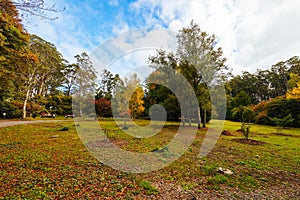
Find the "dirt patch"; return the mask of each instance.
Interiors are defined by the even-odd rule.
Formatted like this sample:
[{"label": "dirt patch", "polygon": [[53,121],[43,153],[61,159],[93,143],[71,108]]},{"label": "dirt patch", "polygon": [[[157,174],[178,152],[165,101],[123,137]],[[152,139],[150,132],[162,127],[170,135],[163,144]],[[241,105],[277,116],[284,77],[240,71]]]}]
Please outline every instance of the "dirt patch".
[{"label": "dirt patch", "polygon": [[222,131],[221,135],[229,136],[233,136],[233,135],[230,131],[226,130]]},{"label": "dirt patch", "polygon": [[294,135],[282,133],[270,133],[273,135],[279,136],[292,137],[300,137],[300,135],[298,136],[299,135]]},{"label": "dirt patch", "polygon": [[267,144],[266,142],[255,140],[242,138],[238,138],[236,139],[232,139],[232,141],[238,142],[243,144],[256,145],[262,145]]}]

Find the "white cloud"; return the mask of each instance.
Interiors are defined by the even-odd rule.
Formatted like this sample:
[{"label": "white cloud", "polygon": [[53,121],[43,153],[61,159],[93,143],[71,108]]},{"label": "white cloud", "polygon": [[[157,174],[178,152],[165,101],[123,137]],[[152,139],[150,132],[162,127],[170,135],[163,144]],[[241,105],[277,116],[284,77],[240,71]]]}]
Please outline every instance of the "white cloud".
[{"label": "white cloud", "polygon": [[144,80],[147,75],[151,72],[151,70],[147,63],[149,55],[153,55],[157,49],[172,50],[173,52],[176,48],[176,33],[165,29],[138,29],[133,31],[123,33],[114,38],[109,39],[104,42],[96,49],[95,49],[91,55],[91,58],[97,71],[100,72],[105,68],[115,74],[119,74],[122,78],[133,73],[138,73],[140,80]]},{"label": "white cloud", "polygon": [[287,59],[295,55],[299,55],[300,41],[298,38],[300,34],[300,28],[298,24],[300,20],[300,5],[297,0],[291,1],[262,1],[258,0],[250,1],[240,1],[230,0],[216,1],[204,0],[200,1],[196,0],[189,1],[179,0],[171,1],[165,0],[153,1],[139,0],[132,5],[132,8],[138,10],[148,6],[152,13],[148,15],[148,24],[155,23],[159,23],[155,14],[158,4],[160,8],[159,17],[162,21],[167,21],[170,29],[176,31],[187,25],[193,19],[198,23],[203,30],[211,34],[215,34],[220,40],[218,45],[222,47],[225,56],[228,60],[227,64],[234,69],[234,73],[240,73],[245,70],[253,72],[258,68],[266,68],[279,61]]},{"label": "white cloud", "polygon": [[[121,1],[115,0],[111,0],[107,3],[114,7],[106,9],[118,9],[118,15],[114,16],[110,16],[109,22],[107,18],[101,18],[103,10],[99,10],[86,2],[73,4],[63,1],[59,1],[59,7],[66,6],[66,11],[58,13],[59,19],[52,21],[37,21],[37,26],[25,27],[32,33],[34,33],[55,44],[62,53],[66,59],[72,61],[73,56],[84,51],[92,51],[99,42],[102,42],[105,37],[111,37],[141,27],[165,27],[176,32],[190,23],[192,19],[199,24],[202,30],[217,36],[218,40],[218,46],[222,47],[229,66],[233,68],[235,74],[244,71],[254,72],[258,68],[266,68],[279,61],[287,59],[295,55],[299,55],[300,41],[298,38],[300,34],[300,26],[298,26],[300,19],[300,5],[297,0],[291,0],[287,1],[281,0],[276,1],[270,0],[263,1],[257,0],[250,1],[222,0],[217,1],[205,0],[175,0],[171,1],[167,0],[138,0],[128,5],[123,5]],[[150,46],[162,37],[162,35],[152,35],[149,41],[142,37],[134,39],[142,44]],[[97,21],[93,27],[86,27],[85,25],[89,19],[89,16],[96,16]],[[124,49],[128,48],[127,44],[119,38],[118,43]],[[129,14],[123,11],[124,9],[129,9]]]}]

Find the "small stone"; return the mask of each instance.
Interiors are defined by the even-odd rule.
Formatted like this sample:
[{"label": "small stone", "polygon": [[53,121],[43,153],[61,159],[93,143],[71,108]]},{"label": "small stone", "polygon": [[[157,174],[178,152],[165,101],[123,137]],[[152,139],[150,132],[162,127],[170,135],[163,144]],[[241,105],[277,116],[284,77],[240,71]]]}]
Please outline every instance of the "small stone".
[{"label": "small stone", "polygon": [[53,135],[49,138],[58,138],[60,136],[58,135]]},{"label": "small stone", "polygon": [[229,175],[233,174],[233,172],[231,170],[220,167],[217,169],[217,172]]}]

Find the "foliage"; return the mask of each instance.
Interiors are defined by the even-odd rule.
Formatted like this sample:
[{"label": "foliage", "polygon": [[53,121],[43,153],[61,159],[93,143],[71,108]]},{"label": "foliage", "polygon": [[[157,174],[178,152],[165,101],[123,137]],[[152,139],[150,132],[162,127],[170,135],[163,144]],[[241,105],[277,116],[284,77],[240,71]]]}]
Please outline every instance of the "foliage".
[{"label": "foliage", "polygon": [[238,75],[232,78],[228,83],[228,96],[235,97],[242,91],[246,92],[250,98],[252,104],[254,104],[280,96],[285,95],[287,91],[293,87],[299,78],[300,72],[300,60],[298,56],[295,56],[285,61],[281,61],[271,66],[269,70],[258,70],[253,74],[244,71],[242,75]]},{"label": "foliage", "polygon": [[300,74],[291,73],[290,76],[290,80],[289,78],[288,85],[290,90],[294,88],[295,87],[297,87],[298,83],[299,81],[300,83]]},{"label": "foliage", "polygon": [[243,134],[246,140],[247,139],[248,140],[250,132],[251,126],[250,127],[249,123],[247,123],[243,122],[241,128]]},{"label": "foliage", "polygon": [[73,105],[73,111],[76,116],[80,116],[94,114],[95,107],[94,103],[96,86],[96,81],[97,75],[94,67],[87,53],[84,52],[80,54],[75,56],[76,60],[76,65],[78,69],[76,71],[76,78],[74,79],[73,96],[73,102],[72,107]]},{"label": "foliage", "polygon": [[283,118],[278,118],[274,117],[269,119],[277,126],[277,132],[280,133],[281,133],[281,129],[284,128],[289,125],[295,120],[293,119],[291,114],[289,114],[289,115]]},{"label": "foliage", "polygon": [[137,74],[133,74],[132,76],[128,77],[126,77],[123,82],[120,78],[117,83],[117,87],[115,96],[112,101],[115,110],[113,111],[115,116],[129,117],[129,116],[134,119],[139,117],[143,115],[144,109],[144,92],[141,86],[140,81],[137,76]]},{"label": "foliage", "polygon": [[104,117],[112,117],[112,113],[111,102],[104,97],[99,98],[101,99],[96,99],[95,102],[95,107],[97,115],[97,116]]},{"label": "foliage", "polygon": [[294,127],[300,127],[300,100],[298,99],[292,99],[279,98],[272,100],[267,106],[267,116],[271,118],[284,118],[289,115],[291,115],[294,120],[290,125]]},{"label": "foliage", "polygon": [[255,118],[255,114],[251,107],[245,106],[240,106],[238,107],[237,107],[233,109],[232,110],[232,114],[230,119],[234,121],[245,122],[253,122]]},{"label": "foliage", "polygon": [[300,99],[300,82],[298,82],[296,86],[289,91],[287,92],[286,97],[289,99],[293,98],[296,99]]},{"label": "foliage", "polygon": [[159,190],[158,192],[158,189],[153,186],[152,186],[151,182],[150,182],[146,180],[142,180],[139,184],[139,187],[144,188],[142,189],[146,190],[146,193],[147,195],[158,194]]},{"label": "foliage", "polygon": [[[206,114],[211,108],[208,90],[207,86],[202,86],[206,84],[212,86],[213,83],[217,84],[224,80],[227,68],[224,63],[226,59],[222,57],[222,48],[215,48],[216,41],[216,37],[201,30],[199,26],[192,21],[188,27],[182,28],[177,36],[178,42],[178,46],[176,52],[167,53],[162,50],[158,50],[156,55],[149,57],[149,61],[155,69],[157,74],[164,73],[170,76],[177,71],[184,76],[194,91],[199,102],[197,113],[193,110],[182,111],[186,113],[187,117],[190,121],[192,117],[196,117],[198,120],[198,127],[200,127],[203,120],[203,127],[206,121]],[[186,94],[187,97],[192,94]],[[168,95],[167,98],[172,96]],[[187,104],[189,104],[187,99]]]},{"label": "foliage", "polygon": [[144,111],[144,105],[143,107],[144,102],[143,98],[144,96],[144,92],[142,88],[143,87],[137,87],[131,96],[129,102],[129,107],[130,115],[131,115],[133,119],[135,119],[141,116]]},{"label": "foliage", "polygon": [[102,97],[106,98],[109,102],[113,98],[116,92],[116,88],[118,83],[120,80],[120,78],[118,74],[114,75],[109,71],[106,69],[105,69],[102,71],[100,85],[96,92],[96,99],[98,99]]},{"label": "foliage", "polygon": [[14,81],[17,80],[17,75],[15,72],[18,68],[24,65],[23,59],[24,59],[28,56],[26,49],[27,45],[29,41],[29,37],[28,33],[24,30],[22,26],[21,21],[18,17],[18,13],[14,5],[10,0],[0,1],[0,77],[1,81],[0,86],[0,101],[9,101],[15,94],[15,86]]}]

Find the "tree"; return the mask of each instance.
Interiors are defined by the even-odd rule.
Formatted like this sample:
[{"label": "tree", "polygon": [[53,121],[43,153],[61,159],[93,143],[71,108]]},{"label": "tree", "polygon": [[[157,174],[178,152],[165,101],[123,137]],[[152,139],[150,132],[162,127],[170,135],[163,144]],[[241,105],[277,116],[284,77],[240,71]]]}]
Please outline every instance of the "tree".
[{"label": "tree", "polygon": [[[228,68],[224,65],[226,59],[222,57],[222,49],[220,48],[215,49],[216,41],[215,35],[211,35],[201,30],[199,26],[192,21],[189,27],[182,29],[177,37],[178,41],[177,55],[178,55],[180,63],[179,66],[181,72],[186,78],[189,81],[195,92],[197,97],[199,97],[199,92],[198,88],[199,84],[205,82],[208,86],[215,82],[222,80],[223,76],[222,72]],[[200,129],[201,123],[201,115],[200,117],[201,110],[199,105],[198,107],[197,115],[198,117],[198,126]]]},{"label": "tree", "polygon": [[144,106],[144,102],[143,98],[144,96],[144,92],[142,88],[143,87],[138,86],[135,90],[131,96],[131,97],[129,101],[129,105],[130,115],[131,115],[133,119],[135,119],[141,116],[145,109]]},{"label": "tree", "polygon": [[288,82],[288,85],[291,91],[294,87],[298,87],[297,86],[300,81],[300,75],[293,73],[291,73],[290,76],[290,78]]},{"label": "tree", "polygon": [[17,77],[14,71],[21,65],[23,65],[23,60],[28,56],[26,51],[27,45],[29,41],[29,37],[28,33],[24,30],[20,20],[18,16],[18,12],[13,4],[10,0],[1,0],[0,3],[0,80],[1,78],[0,87],[0,101],[5,101],[13,96],[15,91],[14,81]]},{"label": "tree", "polygon": [[105,97],[101,97],[101,98],[95,100],[95,105],[97,116],[104,117],[112,117],[112,113],[111,102],[106,99]]},{"label": "tree", "polygon": [[250,105],[251,103],[250,97],[248,95],[245,91],[241,91],[235,98],[234,96],[234,101],[235,107],[244,106]]},{"label": "tree", "polygon": [[288,71],[289,67],[287,63],[287,61],[281,61],[273,65],[272,65],[270,73],[270,90],[271,96],[272,98],[285,95],[288,89],[289,72]]},{"label": "tree", "polygon": [[66,64],[66,66],[64,70],[63,69],[64,78],[65,76],[65,81],[63,83],[63,87],[64,93],[68,96],[70,96],[72,94],[76,84],[76,76],[78,72],[79,68],[80,69],[78,65],[74,64]]},{"label": "tree", "polygon": [[64,79],[63,72],[62,72],[64,68],[62,55],[57,51],[56,47],[52,44],[35,35],[31,35],[29,44],[28,45],[28,53],[32,57],[27,57],[22,60],[22,64],[15,71],[15,73],[18,77],[15,82],[15,85],[20,94],[20,95],[24,94],[23,107],[23,118],[27,117],[26,116],[26,108],[28,100],[36,95],[46,96],[49,91],[55,91],[62,83]]},{"label": "tree", "polygon": [[287,92],[286,97],[289,99],[293,98],[296,99],[300,99],[300,82],[298,82],[296,87],[293,88]]},{"label": "tree", "polygon": [[65,79],[65,75],[64,71],[66,67],[65,62],[61,54],[52,43],[48,42],[36,35],[31,35],[31,38],[29,47],[34,54],[38,56],[38,69],[36,75],[36,84],[34,89],[36,94],[46,96],[48,91],[53,91],[57,88],[63,83]]},{"label": "tree", "polygon": [[140,81],[137,76],[137,74],[134,74],[128,78],[125,78],[124,81],[118,81],[117,84],[118,84],[116,93],[115,98],[113,98],[112,102],[115,109],[113,114],[119,116],[124,117],[129,117],[129,116],[134,119],[140,116],[141,116],[144,111],[144,92],[141,86]]},{"label": "tree", "polygon": [[114,95],[115,91],[115,87],[117,86],[117,82],[118,82],[120,78],[118,74],[114,75],[109,71],[106,69],[104,69],[101,75],[101,79],[99,87],[96,92],[96,99],[98,99],[102,97],[104,97],[110,101]]},{"label": "tree", "polygon": [[[228,68],[224,65],[226,59],[222,57],[222,49],[220,48],[215,49],[216,41],[216,37],[213,35],[211,36],[205,32],[201,31],[200,27],[192,21],[188,27],[182,29],[178,35],[177,34],[178,44],[177,50],[174,54],[173,52],[168,54],[163,51],[158,51],[156,55],[149,58],[150,63],[155,65],[157,70],[158,68],[165,70],[170,69],[175,70],[183,75],[189,83],[193,89],[196,95],[199,100],[204,101],[205,98],[198,98],[202,92],[198,90],[200,84],[205,83],[210,87],[214,84],[218,84],[221,80],[222,81],[226,78],[228,74],[223,72]],[[200,129],[201,123],[201,103],[199,103],[197,111],[198,126]],[[202,105],[206,104],[202,101]],[[170,72],[170,77],[172,74]]]},{"label": "tree", "polygon": [[300,99],[296,99],[292,98],[291,99],[281,98],[275,98],[277,99],[273,99],[270,103],[268,103],[266,111],[269,118],[275,118],[282,119],[289,115],[291,115],[294,120],[290,125],[294,127],[300,127]]},{"label": "tree", "polygon": [[73,110],[75,115],[80,116],[87,115],[91,115],[94,113],[95,107],[94,101],[95,97],[96,83],[97,75],[92,63],[87,53],[84,52],[79,55],[75,56],[76,60],[76,64],[78,68],[76,75],[74,87],[73,104]]},{"label": "tree", "polygon": [[293,119],[291,114],[289,114],[289,115],[283,118],[279,118],[273,117],[275,118],[270,118],[270,119],[277,127],[277,133],[281,133],[282,129],[283,128],[284,128],[290,124],[295,120]]}]

